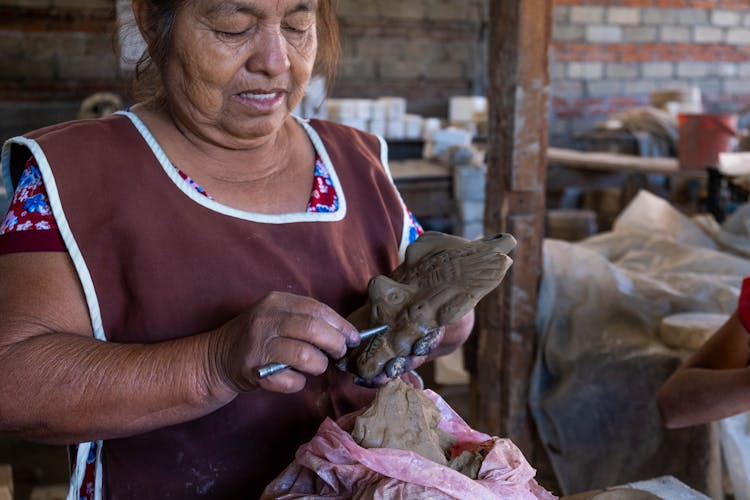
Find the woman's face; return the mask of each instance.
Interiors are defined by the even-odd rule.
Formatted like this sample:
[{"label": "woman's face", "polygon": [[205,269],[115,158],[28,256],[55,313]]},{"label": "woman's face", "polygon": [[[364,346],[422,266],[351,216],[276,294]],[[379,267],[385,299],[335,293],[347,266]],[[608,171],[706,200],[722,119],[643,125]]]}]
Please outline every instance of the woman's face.
[{"label": "woman's face", "polygon": [[171,111],[179,125],[202,139],[224,147],[241,148],[253,144],[277,131],[302,98],[313,67],[317,48],[316,25],[317,0],[192,0],[179,10],[175,22],[170,57],[164,69],[164,83]]}]

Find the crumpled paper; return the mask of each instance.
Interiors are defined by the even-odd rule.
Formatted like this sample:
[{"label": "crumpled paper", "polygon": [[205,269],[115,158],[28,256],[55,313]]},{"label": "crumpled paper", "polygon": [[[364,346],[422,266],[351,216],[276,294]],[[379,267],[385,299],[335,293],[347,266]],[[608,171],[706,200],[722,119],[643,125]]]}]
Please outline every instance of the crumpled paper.
[{"label": "crumpled paper", "polygon": [[558,498],[538,485],[534,477],[536,472],[526,460],[522,453],[510,440],[491,436],[474,430],[434,391],[424,390],[425,395],[435,402],[440,412],[439,428],[455,437],[457,449],[468,448],[491,440],[492,446],[483,462],[476,481],[446,466],[435,463],[413,452],[388,448],[365,449],[357,444],[346,429],[351,429],[358,412],[343,416],[336,422],[328,418],[322,423],[315,437],[298,449],[295,460],[265,489],[262,499],[324,498],[329,499],[475,499],[480,500],[553,499]]}]

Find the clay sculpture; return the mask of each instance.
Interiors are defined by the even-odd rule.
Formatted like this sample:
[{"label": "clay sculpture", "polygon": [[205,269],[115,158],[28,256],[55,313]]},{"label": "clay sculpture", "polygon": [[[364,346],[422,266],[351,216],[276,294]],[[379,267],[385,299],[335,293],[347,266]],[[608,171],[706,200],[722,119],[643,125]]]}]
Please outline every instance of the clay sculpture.
[{"label": "clay sculpture", "polygon": [[372,338],[353,350],[339,363],[339,367],[353,372],[362,380],[372,380],[383,373],[389,378],[399,377],[409,366],[409,356],[420,356],[428,354],[437,340],[440,327],[456,322],[475,307],[479,300],[499,285],[513,261],[507,254],[515,248],[516,241],[511,234],[500,234],[476,240],[471,240],[438,232],[430,231],[423,234],[407,248],[405,261],[388,276],[381,275],[372,279],[368,288],[370,303],[369,326],[388,325],[389,329],[384,333]]},{"label": "clay sculpture", "polygon": [[420,390],[397,378],[379,387],[374,402],[355,421],[351,434],[354,441],[364,448],[387,448],[411,451],[438,464],[447,466],[471,478],[476,479],[484,458],[493,445],[493,441],[473,445],[471,450],[465,449],[466,445],[456,447],[456,437],[439,428],[441,414],[435,403]]},{"label": "clay sculpture", "polygon": [[413,451],[428,459],[443,465],[447,465],[446,450],[453,446],[455,438],[436,427],[441,417],[436,405],[420,391],[397,378],[378,388],[373,404],[355,420],[354,428],[351,433],[355,441],[364,448],[392,448]]}]

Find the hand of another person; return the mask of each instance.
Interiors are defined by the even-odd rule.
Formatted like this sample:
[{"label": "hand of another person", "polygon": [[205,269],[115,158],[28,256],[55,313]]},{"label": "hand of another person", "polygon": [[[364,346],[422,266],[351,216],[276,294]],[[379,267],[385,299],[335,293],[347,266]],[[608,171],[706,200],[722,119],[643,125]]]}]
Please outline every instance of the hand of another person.
[{"label": "hand of another person", "polygon": [[[274,291],[258,302],[250,309],[225,324],[213,332],[212,350],[213,370],[219,379],[234,392],[246,392],[259,387],[271,391],[287,393],[297,392],[305,386],[306,375],[319,375],[326,371],[330,359],[338,359],[344,356],[348,347],[359,344],[359,333],[352,325],[329,307],[311,298]],[[264,379],[258,379],[255,372],[257,367],[270,362],[280,362],[291,367]]]}]

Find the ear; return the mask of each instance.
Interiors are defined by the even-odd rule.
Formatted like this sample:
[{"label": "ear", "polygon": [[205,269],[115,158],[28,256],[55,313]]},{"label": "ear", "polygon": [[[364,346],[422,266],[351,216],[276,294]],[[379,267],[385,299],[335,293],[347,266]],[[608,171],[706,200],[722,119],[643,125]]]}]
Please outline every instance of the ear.
[{"label": "ear", "polygon": [[153,30],[151,19],[152,14],[150,0],[132,0],[131,4],[136,24],[142,36],[146,42],[147,47],[151,47],[156,35]]}]

